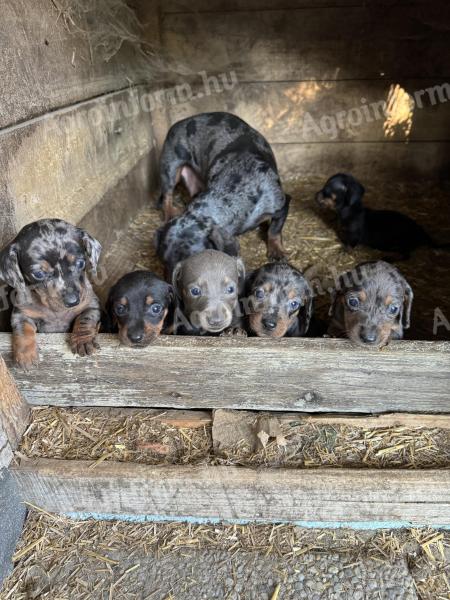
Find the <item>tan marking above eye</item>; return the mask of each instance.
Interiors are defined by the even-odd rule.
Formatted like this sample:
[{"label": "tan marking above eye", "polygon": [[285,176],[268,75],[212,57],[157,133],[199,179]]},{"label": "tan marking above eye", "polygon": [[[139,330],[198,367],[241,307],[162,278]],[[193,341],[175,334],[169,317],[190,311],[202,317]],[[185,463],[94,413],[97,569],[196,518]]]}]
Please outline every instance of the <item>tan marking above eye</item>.
[{"label": "tan marking above eye", "polygon": [[146,300],[147,301],[145,301],[147,305],[150,305],[154,303],[154,300],[152,296],[151,295],[147,295]]},{"label": "tan marking above eye", "polygon": [[128,304],[128,299],[125,297],[120,298],[117,302],[117,304],[129,305]]},{"label": "tan marking above eye", "polygon": [[288,292],[288,298],[291,299],[295,298],[297,295],[296,290],[293,289]]},{"label": "tan marking above eye", "polygon": [[358,297],[361,302],[366,302],[367,299],[367,295],[365,291],[363,290],[362,290],[358,293]]},{"label": "tan marking above eye", "polygon": [[263,285],[262,288],[266,293],[270,293],[272,291],[273,287],[271,283],[267,283]]},{"label": "tan marking above eye", "polygon": [[69,263],[74,263],[77,257],[75,255],[71,254],[68,254],[67,253],[66,258]]},{"label": "tan marking above eye", "polygon": [[385,305],[388,306],[393,302],[393,297],[390,295],[388,295],[385,299]]},{"label": "tan marking above eye", "polygon": [[47,273],[49,273],[53,271],[53,270],[50,264],[46,261],[42,261],[40,264],[40,265],[39,269]]}]

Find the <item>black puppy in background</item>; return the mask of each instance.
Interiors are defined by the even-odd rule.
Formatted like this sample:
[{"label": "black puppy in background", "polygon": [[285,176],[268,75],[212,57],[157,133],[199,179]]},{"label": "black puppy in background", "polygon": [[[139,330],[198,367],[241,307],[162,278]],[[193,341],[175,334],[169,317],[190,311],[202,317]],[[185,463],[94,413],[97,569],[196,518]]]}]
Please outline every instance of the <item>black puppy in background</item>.
[{"label": "black puppy in background", "polygon": [[427,246],[435,248],[447,248],[448,244],[438,245],[421,226],[409,217],[397,211],[385,210],[375,210],[364,207],[362,199],[366,189],[351,175],[339,173],[333,176],[328,180],[322,190],[315,195],[319,205],[336,211],[341,229],[341,239],[345,245],[353,248],[358,245],[365,245],[379,250],[398,253],[402,259],[408,259],[412,251],[421,246]]}]

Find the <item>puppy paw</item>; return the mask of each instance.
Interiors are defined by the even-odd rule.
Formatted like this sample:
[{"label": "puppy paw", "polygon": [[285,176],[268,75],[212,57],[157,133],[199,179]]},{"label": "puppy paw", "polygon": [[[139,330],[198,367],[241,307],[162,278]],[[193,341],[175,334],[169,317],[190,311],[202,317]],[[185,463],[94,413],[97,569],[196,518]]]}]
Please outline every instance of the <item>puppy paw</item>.
[{"label": "puppy paw", "polygon": [[220,337],[239,337],[246,338],[247,336],[247,332],[243,329],[239,327],[232,327],[225,329],[220,335]]},{"label": "puppy paw", "polygon": [[93,354],[99,349],[99,345],[96,340],[96,335],[89,336],[85,335],[81,336],[75,333],[71,335],[70,342],[70,346],[73,353],[82,356],[89,356]]},{"label": "puppy paw", "polygon": [[15,365],[19,368],[25,371],[28,371],[38,366],[39,362],[39,358],[37,346],[35,346],[25,350],[15,350],[14,357]]}]

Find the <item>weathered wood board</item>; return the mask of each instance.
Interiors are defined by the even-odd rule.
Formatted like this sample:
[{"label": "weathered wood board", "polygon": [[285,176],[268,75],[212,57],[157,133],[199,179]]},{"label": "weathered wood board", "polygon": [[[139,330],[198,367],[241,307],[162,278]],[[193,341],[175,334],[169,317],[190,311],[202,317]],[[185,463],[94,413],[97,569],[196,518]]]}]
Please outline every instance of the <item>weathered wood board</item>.
[{"label": "weathered wood board", "polygon": [[450,523],[450,471],[429,470],[313,469],[253,469],[224,466],[149,466],[131,463],[104,462],[95,466],[89,461],[71,461],[47,459],[25,461],[11,470],[24,500],[52,512],[80,512],[114,514],[152,515],[162,517],[185,517],[218,519],[222,520],[338,522],[397,521],[431,525]]},{"label": "weathered wood board", "polygon": [[30,409],[19,392],[13,378],[9,372],[2,357],[0,357],[0,469],[8,466],[11,461],[13,456],[13,452],[18,446],[22,436],[29,423],[30,417]]},{"label": "weathered wood board", "polygon": [[273,8],[265,10],[175,13],[162,15],[162,38],[165,50],[194,72],[228,72],[235,69],[240,81],[271,81],[361,79],[447,77],[450,72],[450,56],[447,50],[449,7],[439,3],[425,6],[391,6],[307,7],[296,9],[277,10]]},{"label": "weathered wood board", "polygon": [[[20,122],[43,113],[106,93],[127,87],[131,81],[136,82],[135,67],[138,51],[125,41],[114,57],[107,61],[90,43],[99,27],[108,27],[108,22],[101,24],[92,20],[96,9],[96,3],[92,3],[91,11],[80,10],[75,20],[65,19],[64,11],[58,10],[57,5],[70,7],[71,3],[53,2],[46,0],[10,0],[1,3],[0,44],[0,76],[2,84],[2,95],[0,115],[0,128]],[[110,42],[115,34],[120,35],[119,28],[110,28]],[[112,13],[103,15],[106,21]],[[139,34],[137,29],[134,34]]]},{"label": "weathered wood board", "polygon": [[[160,338],[147,349],[133,349],[119,346],[116,336],[99,335],[101,350],[92,358],[80,358],[71,353],[62,334],[40,334],[38,338],[42,362],[41,368],[25,373],[13,367],[12,372],[26,401],[33,405],[47,404],[61,406],[128,406],[180,408],[225,408],[286,411],[367,413],[398,412],[450,413],[450,342],[395,342],[382,351],[356,349],[346,340],[320,339],[293,339],[267,340],[258,338],[238,339],[169,336]],[[4,355],[7,365],[11,365],[9,334],[0,334],[0,352]]]},{"label": "weathered wood board", "polygon": [[[205,12],[253,11],[268,10],[285,10],[303,8],[311,8],[312,4],[311,0],[277,0],[275,7],[273,0],[168,0],[164,0],[161,4],[161,9],[163,13],[188,13]],[[413,4],[424,4],[428,0],[314,0],[314,6],[319,7],[339,7],[358,6],[365,7],[375,5],[391,5],[395,3],[398,6],[410,6]]]},{"label": "weathered wood board", "polygon": [[113,93],[57,111],[29,122],[0,131],[0,193],[1,197],[0,244],[7,242],[24,224],[40,218],[56,217],[65,219],[75,223],[79,221],[154,147],[150,113],[140,109],[140,94],[143,88],[135,88],[125,92]]},{"label": "weathered wood board", "polygon": [[[417,105],[413,112],[411,133],[407,133],[405,106],[398,100],[401,118],[392,110],[391,120],[387,120],[382,102],[387,104],[391,88],[399,83],[395,80],[334,81],[267,82],[247,83],[233,80],[229,74],[224,80],[226,85],[222,85],[222,78],[217,79],[222,92],[205,95],[204,90],[205,86],[200,77],[198,90],[191,102],[181,102],[170,107],[171,122],[205,111],[226,110],[238,115],[263,134],[270,143],[304,143],[321,142],[328,143],[343,142],[430,141],[437,142],[448,140],[447,125],[450,121],[450,84],[433,79],[403,80],[400,85],[411,96],[417,95]],[[398,123],[390,127],[390,121]]]}]

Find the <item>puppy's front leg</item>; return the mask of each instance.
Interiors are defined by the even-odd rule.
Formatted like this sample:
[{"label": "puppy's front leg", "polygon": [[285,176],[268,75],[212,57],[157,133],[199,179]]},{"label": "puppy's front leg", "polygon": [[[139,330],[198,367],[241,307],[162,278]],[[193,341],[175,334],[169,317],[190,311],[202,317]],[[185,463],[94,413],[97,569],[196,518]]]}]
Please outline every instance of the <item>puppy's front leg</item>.
[{"label": "puppy's front leg", "polygon": [[81,313],[75,320],[72,333],[70,339],[70,344],[72,352],[81,356],[92,355],[99,347],[99,346],[95,339],[98,332],[101,317],[101,313],[98,305],[90,307]]},{"label": "puppy's front leg", "polygon": [[14,360],[17,366],[25,370],[31,369],[33,367],[38,365],[39,361],[38,351],[36,337],[36,325],[32,320],[25,317],[19,312],[14,311],[12,317],[11,326],[12,324],[12,343]]}]

